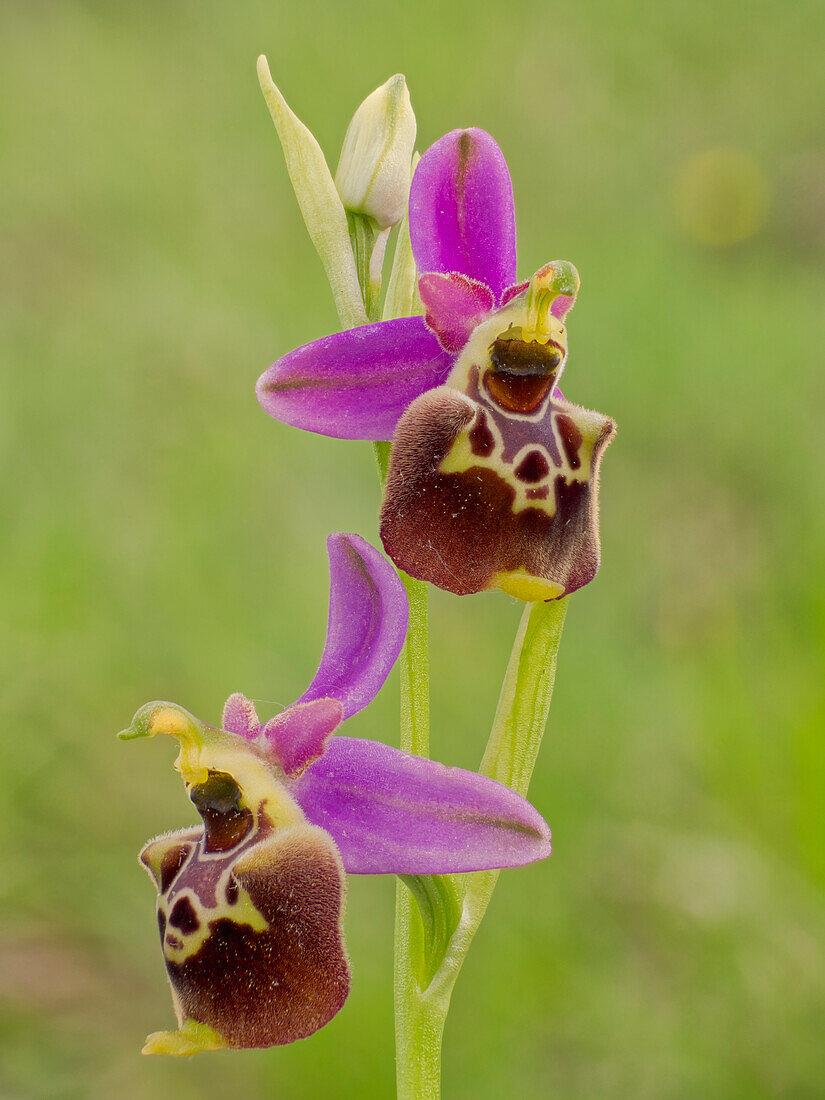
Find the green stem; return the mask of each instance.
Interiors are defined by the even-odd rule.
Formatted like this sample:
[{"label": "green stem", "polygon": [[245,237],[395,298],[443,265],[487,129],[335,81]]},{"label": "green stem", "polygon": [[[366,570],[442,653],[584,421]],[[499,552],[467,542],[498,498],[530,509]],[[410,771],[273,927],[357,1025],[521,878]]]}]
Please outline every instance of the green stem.
[{"label": "green stem", "polygon": [[[427,1002],[421,991],[426,982],[421,966],[426,954],[427,931],[422,918],[422,907],[412,898],[421,897],[424,912],[434,912],[440,907],[426,904],[430,889],[428,878],[415,876],[406,883],[399,879],[396,889],[394,992],[395,1012],[397,1092],[399,1100],[436,1100],[440,1095],[440,1054],[444,1017]],[[407,639],[400,658],[401,688],[400,748],[404,751],[426,757],[429,753],[429,666],[427,592],[425,584],[401,573],[410,604],[410,615]]]},{"label": "green stem", "polygon": [[[399,883],[396,929],[396,1015],[398,1100],[436,1100],[440,1095],[440,1056],[443,1031],[455,982],[492,897],[500,872],[493,870],[466,875],[459,917],[450,936],[440,964],[426,975],[429,984],[423,985],[420,967],[418,982],[411,958],[426,958],[427,927],[419,914],[427,905],[412,906],[412,894]],[[526,605],[503,682],[494,722],[480,771],[526,796],[549,714],[567,600]]]},{"label": "green stem", "polygon": [[[480,770],[482,774],[501,782],[526,797],[548,719],[555,679],[559,647],[567,609],[567,599],[545,603],[539,602],[525,607],[506,672],[492,729]],[[463,900],[462,917],[444,959],[443,972],[433,984],[433,996],[449,997],[469,948],[490,903],[500,871],[481,871],[468,876]]]},{"label": "green stem", "polygon": [[391,443],[387,442],[374,442],[373,447],[378,469],[379,478],[382,488],[385,484],[388,472],[391,447]]},{"label": "green stem", "polygon": [[380,297],[384,255],[389,231],[379,232],[370,218],[350,212],[347,216],[351,244],[356,266],[357,277],[362,293],[368,321],[373,322],[381,318]]},{"label": "green stem", "polygon": [[502,686],[493,726],[480,769],[481,773],[506,785],[526,796],[549,714],[557,665],[558,651],[567,610],[567,599],[526,604],[522,617]]},{"label": "green stem", "polygon": [[428,630],[428,604],[426,584],[401,572],[400,576],[406,588],[410,611],[407,638],[400,657],[401,691],[401,711],[400,746],[403,751],[425,757],[429,755],[429,653]]}]

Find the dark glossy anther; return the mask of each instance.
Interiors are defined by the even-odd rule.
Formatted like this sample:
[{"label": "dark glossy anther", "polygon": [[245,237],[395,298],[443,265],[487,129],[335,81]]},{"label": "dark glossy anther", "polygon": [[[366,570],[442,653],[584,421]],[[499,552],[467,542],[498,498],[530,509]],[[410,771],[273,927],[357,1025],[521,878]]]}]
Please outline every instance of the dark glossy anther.
[{"label": "dark glossy anther", "polygon": [[242,794],[241,789],[233,777],[226,772],[210,771],[208,780],[190,789],[190,797],[203,819],[206,838],[205,851],[229,851],[246,837],[253,825],[253,816],[250,810],[240,805]]},{"label": "dark glossy anther", "polygon": [[[490,359],[493,369],[487,372],[484,380],[488,393],[499,406],[508,411],[528,415],[537,411],[553,387],[563,356],[563,350],[551,340],[544,344],[534,341],[524,341],[507,334],[503,334],[494,341],[489,350]],[[520,328],[512,331],[520,333]]]},{"label": "dark glossy anther", "polygon": [[501,336],[494,341],[489,350],[491,362],[495,369],[517,375],[539,375],[546,376],[558,369],[563,357],[563,350],[551,340],[544,344],[534,341],[524,341]]}]

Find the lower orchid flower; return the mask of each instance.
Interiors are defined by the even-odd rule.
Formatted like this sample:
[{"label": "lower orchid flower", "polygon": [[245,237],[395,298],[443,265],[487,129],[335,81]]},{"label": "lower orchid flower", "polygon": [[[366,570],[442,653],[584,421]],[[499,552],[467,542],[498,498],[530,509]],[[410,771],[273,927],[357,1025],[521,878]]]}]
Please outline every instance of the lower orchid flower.
[{"label": "lower orchid flower", "polygon": [[176,765],[203,823],[147,843],[139,857],[157,885],[160,936],[179,1027],[148,1036],[144,1053],[188,1054],[223,1047],[264,1047],[288,1043],[311,1034],[336,1015],[348,996],[350,973],[343,942],[344,873],[426,875],[518,866],[550,854],[550,832],[544,820],[524,798],[489,778],[412,756],[378,742],[332,736],[343,721],[366,706],[382,686],[404,643],[408,613],[405,591],[395,571],[377,550],[355,535],[332,535],[328,542],[331,576],[330,609],[326,643],[318,671],[302,698],[262,725],[251,701],[237,693],[226,700],[221,729],[209,727],[175,704],[157,702],[141,707],[121,739],[167,733],[181,742]]},{"label": "lower orchid flower", "polygon": [[381,536],[388,555],[407,573],[461,595],[496,587],[528,601],[560,598],[592,580],[599,566],[597,489],[600,458],[615,429],[611,419],[567,402],[557,387],[568,354],[564,317],[575,301],[580,279],[573,265],[559,260],[543,266],[528,283],[516,284],[515,214],[510,176],[503,156],[493,137],[476,128],[447,133],[424,154],[415,171],[410,192],[409,230],[425,317],[404,317],[350,329],[299,348],[272,365],[258,381],[258,400],[270,415],[289,424],[334,437],[393,442],[381,520]]}]

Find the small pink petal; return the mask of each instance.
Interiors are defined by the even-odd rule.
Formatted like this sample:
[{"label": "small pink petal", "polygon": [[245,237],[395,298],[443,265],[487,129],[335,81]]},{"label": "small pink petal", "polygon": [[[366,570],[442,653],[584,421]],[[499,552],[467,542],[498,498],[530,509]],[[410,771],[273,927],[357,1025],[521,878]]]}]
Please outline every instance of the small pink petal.
[{"label": "small pink petal", "polygon": [[563,295],[558,295],[552,303],[550,312],[555,317],[562,320],[566,314],[576,301],[575,296]]},{"label": "small pink petal", "polygon": [[260,730],[260,722],[254,705],[251,700],[241,693],[235,692],[227,699],[223,709],[222,724],[222,729],[250,740],[256,739]]},{"label": "small pink petal", "polygon": [[437,336],[442,347],[448,352],[457,353],[464,347],[475,328],[491,312],[495,304],[491,289],[483,283],[457,272],[443,274],[432,272],[421,276],[418,286],[420,295],[426,309],[425,322]]},{"label": "small pink petal", "polygon": [[525,281],[513,285],[507,288],[502,295],[501,306],[505,305],[527,289],[529,285],[529,281]]},{"label": "small pink petal", "polygon": [[263,732],[269,747],[286,774],[291,777],[296,777],[311,763],[322,755],[328,739],[343,721],[343,707],[338,700],[331,698],[320,698],[310,702],[294,704],[270,720],[264,727]]}]

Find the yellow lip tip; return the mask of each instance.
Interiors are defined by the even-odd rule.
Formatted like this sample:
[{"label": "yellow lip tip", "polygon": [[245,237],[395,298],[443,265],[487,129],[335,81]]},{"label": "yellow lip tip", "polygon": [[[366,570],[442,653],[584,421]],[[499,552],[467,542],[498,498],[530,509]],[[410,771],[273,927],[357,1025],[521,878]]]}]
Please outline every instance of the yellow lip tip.
[{"label": "yellow lip tip", "polygon": [[500,572],[493,578],[493,586],[518,599],[529,602],[545,601],[558,598],[563,595],[564,589],[562,585],[542,578],[532,576],[523,571]]},{"label": "yellow lip tip", "polygon": [[216,1031],[207,1025],[199,1024],[192,1020],[187,1020],[178,1031],[160,1031],[152,1033],[147,1037],[141,1052],[144,1055],[189,1056],[204,1051],[220,1049],[226,1045]]}]

